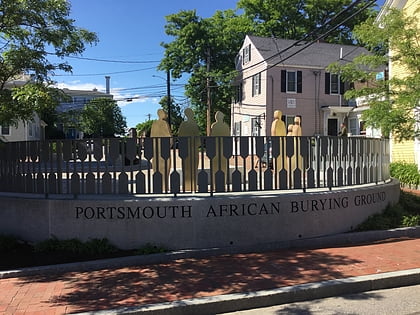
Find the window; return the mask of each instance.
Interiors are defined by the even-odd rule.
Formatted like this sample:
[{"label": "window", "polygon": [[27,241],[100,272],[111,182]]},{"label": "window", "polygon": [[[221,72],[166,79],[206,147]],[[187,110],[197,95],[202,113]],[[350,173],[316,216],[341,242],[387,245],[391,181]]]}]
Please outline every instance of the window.
[{"label": "window", "polygon": [[258,73],[252,77],[252,96],[258,95],[261,94],[261,73]]},{"label": "window", "polygon": [[289,92],[296,92],[297,88],[297,83],[296,72],[289,72],[288,70],[287,75],[287,86],[286,91]]},{"label": "window", "polygon": [[331,74],[330,77],[330,94],[339,94],[339,75],[337,74]]},{"label": "window", "polygon": [[344,81],[341,80],[339,75],[337,74],[333,74],[326,72],[325,75],[325,94],[335,95],[339,94],[343,95],[345,90],[344,85]]},{"label": "window", "polygon": [[282,70],[281,73],[281,92],[294,93],[302,93],[302,71],[292,71]]},{"label": "window", "polygon": [[293,125],[294,124],[294,120],[295,116],[289,115],[283,115],[282,120],[285,122],[286,130],[287,131],[289,125]]},{"label": "window", "polygon": [[10,135],[10,127],[8,126],[1,126],[1,134],[4,135]]},{"label": "window", "polygon": [[246,64],[251,61],[251,44],[247,45],[247,46],[243,48],[243,57],[242,61],[243,59],[243,64]]},{"label": "window", "polygon": [[261,124],[261,117],[259,116],[256,117],[251,119],[252,131],[252,136],[260,136]]},{"label": "window", "polygon": [[357,135],[358,133],[357,126],[357,122],[358,122],[357,118],[353,118],[349,119],[349,132],[353,135]]},{"label": "window", "polygon": [[239,85],[235,86],[234,102],[237,103],[241,103],[243,99],[243,85],[241,82]]},{"label": "window", "polygon": [[241,136],[241,122],[234,122],[234,135],[237,136]]},{"label": "window", "polygon": [[29,122],[31,123],[28,123],[28,134],[31,138],[33,135],[33,123]]}]

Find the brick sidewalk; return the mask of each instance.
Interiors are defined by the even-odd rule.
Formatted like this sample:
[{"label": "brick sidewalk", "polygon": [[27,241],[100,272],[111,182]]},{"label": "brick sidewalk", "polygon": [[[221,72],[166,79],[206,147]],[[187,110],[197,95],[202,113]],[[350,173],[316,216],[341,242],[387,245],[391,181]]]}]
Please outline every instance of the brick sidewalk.
[{"label": "brick sidewalk", "polygon": [[71,272],[4,279],[0,279],[0,315],[9,314],[60,314],[111,309],[126,306],[138,306],[144,304],[171,301],[182,299],[261,290],[312,282],[410,269],[420,268],[420,239],[405,239],[388,240],[369,244],[320,249],[279,250],[274,252],[263,253],[225,255],[202,259],[182,259],[167,263],[153,265],[101,270],[88,272]]}]

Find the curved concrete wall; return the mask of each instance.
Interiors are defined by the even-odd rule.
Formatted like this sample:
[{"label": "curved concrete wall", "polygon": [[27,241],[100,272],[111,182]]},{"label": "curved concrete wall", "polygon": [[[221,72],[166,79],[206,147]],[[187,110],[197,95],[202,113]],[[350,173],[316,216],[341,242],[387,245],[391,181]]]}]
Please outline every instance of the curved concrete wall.
[{"label": "curved concrete wall", "polygon": [[126,249],[137,248],[147,243],[161,245],[171,249],[181,249],[256,245],[308,238],[350,231],[372,214],[380,212],[388,205],[398,201],[400,190],[398,182],[394,180],[389,183],[363,187],[359,186],[350,188],[330,191],[318,191],[302,193],[290,192],[273,193],[259,192],[252,194],[229,194],[214,197],[146,198],[117,199],[113,197],[99,196],[92,198],[69,200],[27,198],[4,196],[0,198],[0,234],[14,234],[28,241],[41,241],[54,236],[60,239],[77,238],[81,240],[87,240],[91,238],[107,238],[118,247]]}]

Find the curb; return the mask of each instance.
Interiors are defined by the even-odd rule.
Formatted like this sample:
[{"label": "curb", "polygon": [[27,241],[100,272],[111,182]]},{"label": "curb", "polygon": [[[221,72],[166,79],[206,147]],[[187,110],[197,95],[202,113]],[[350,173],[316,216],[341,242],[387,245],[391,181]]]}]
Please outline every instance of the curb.
[{"label": "curb", "polygon": [[127,314],[172,315],[216,314],[277,305],[331,297],[348,294],[359,293],[374,290],[386,289],[420,284],[420,268],[379,274],[324,281],[315,283],[311,283],[285,287],[276,289],[234,294],[229,294],[210,297],[189,299],[157,304],[150,304],[137,307],[120,308],[112,310],[78,313],[78,315],[98,314],[96,315]]},{"label": "curb", "polygon": [[395,238],[420,238],[420,226],[415,227],[401,228],[388,230],[342,233],[338,234],[306,239],[300,239],[255,246],[236,246],[220,248],[181,250],[165,253],[122,257],[90,261],[43,266],[24,268],[13,270],[0,271],[0,279],[43,274],[83,271],[87,271],[134,266],[135,265],[144,265],[164,263],[179,259],[196,258],[206,258],[219,255],[245,253],[258,253],[278,250],[282,249],[305,248],[310,249],[357,244],[365,243]]}]

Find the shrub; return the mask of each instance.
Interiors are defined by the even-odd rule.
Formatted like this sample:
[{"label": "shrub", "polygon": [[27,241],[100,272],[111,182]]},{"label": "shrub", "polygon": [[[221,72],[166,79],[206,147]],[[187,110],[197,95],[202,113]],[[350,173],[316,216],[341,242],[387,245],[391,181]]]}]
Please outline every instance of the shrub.
[{"label": "shrub", "polygon": [[86,242],[83,242],[77,239],[60,240],[53,238],[37,243],[33,249],[37,252],[49,253],[56,252],[64,252],[79,255],[93,256],[113,253],[119,250],[106,239],[92,239]]},{"label": "shrub", "polygon": [[398,179],[402,185],[418,188],[420,184],[420,173],[415,163],[399,162],[391,162],[390,165],[390,175],[393,177]]},{"label": "shrub", "polygon": [[376,214],[369,217],[355,229],[358,231],[375,230],[382,230],[403,227],[407,227],[420,225],[420,197],[412,194],[401,191],[400,199],[396,205],[389,206],[381,213]]},{"label": "shrub", "polygon": [[8,253],[13,251],[14,250],[18,249],[21,245],[21,241],[15,237],[10,235],[0,235],[0,253]]},{"label": "shrub", "polygon": [[169,251],[163,247],[154,245],[149,243],[148,243],[134,252],[137,255],[144,255],[158,253],[163,253]]}]

